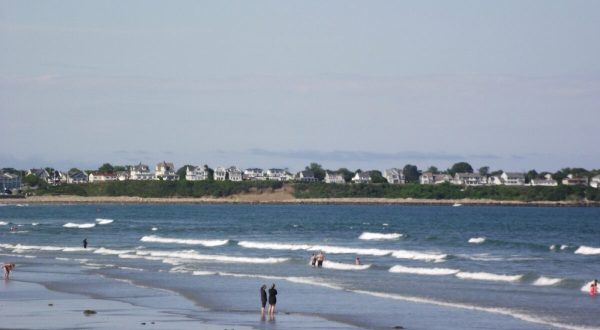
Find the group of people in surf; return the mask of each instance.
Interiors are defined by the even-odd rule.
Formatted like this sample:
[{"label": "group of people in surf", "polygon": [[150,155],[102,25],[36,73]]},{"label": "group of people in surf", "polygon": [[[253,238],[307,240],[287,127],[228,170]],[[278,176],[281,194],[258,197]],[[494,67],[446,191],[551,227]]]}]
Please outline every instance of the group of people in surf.
[{"label": "group of people in surf", "polygon": [[264,283],[260,288],[261,308],[261,317],[264,318],[265,314],[265,308],[268,300],[269,305],[268,312],[269,320],[274,320],[275,307],[277,300],[276,295],[277,297],[277,292],[274,282],[271,287],[268,291],[268,297],[267,294],[267,287]]},{"label": "group of people in surf", "polygon": [[323,266],[323,263],[325,259],[325,256],[323,252],[321,251],[320,250],[318,254],[313,253],[310,259],[310,265],[313,267],[319,267],[319,268]]}]

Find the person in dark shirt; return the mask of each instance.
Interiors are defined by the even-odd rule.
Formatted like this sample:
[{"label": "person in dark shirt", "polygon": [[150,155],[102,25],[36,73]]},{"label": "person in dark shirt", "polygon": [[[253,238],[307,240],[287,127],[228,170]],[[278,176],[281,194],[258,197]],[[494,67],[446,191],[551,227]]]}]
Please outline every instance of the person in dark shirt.
[{"label": "person in dark shirt", "polygon": [[261,306],[261,316],[264,316],[265,309],[267,301],[267,294],[266,290],[267,286],[263,284],[260,288]]},{"label": "person in dark shirt", "polygon": [[277,291],[275,288],[275,284],[273,283],[272,287],[268,290],[269,296],[268,295],[269,309],[269,315],[272,319],[273,318],[275,311],[275,309],[277,298],[276,299]]},{"label": "person in dark shirt", "polygon": [[88,242],[87,243],[87,239],[86,237],[83,241],[83,247],[86,248],[87,248]]}]

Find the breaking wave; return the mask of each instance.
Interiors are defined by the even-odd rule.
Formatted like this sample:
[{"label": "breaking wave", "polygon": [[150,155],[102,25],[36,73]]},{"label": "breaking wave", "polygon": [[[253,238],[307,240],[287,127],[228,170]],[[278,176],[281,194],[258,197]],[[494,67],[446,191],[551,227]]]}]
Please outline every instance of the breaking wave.
[{"label": "breaking wave", "polygon": [[184,260],[215,262],[236,263],[263,264],[271,264],[285,262],[289,260],[288,258],[281,258],[269,257],[265,258],[247,257],[220,255],[216,255],[200,254],[192,250],[186,251],[136,251],[137,255],[145,256],[166,258]]},{"label": "breaking wave", "polygon": [[153,235],[145,236],[140,239],[140,241],[145,242],[151,242],[173,244],[201,245],[209,247],[220,246],[228,244],[229,240],[206,240],[188,239],[166,238]]},{"label": "breaking wave", "polygon": [[364,270],[370,268],[371,265],[368,264],[362,265],[351,264],[339,263],[331,261],[325,260],[323,263],[323,268],[333,269],[340,270]]},{"label": "breaking wave", "polygon": [[396,258],[403,259],[408,259],[428,261],[443,262],[447,256],[446,254],[438,254],[425,252],[421,252],[405,250],[399,250],[392,252],[392,256]]},{"label": "breaking wave", "polygon": [[426,268],[412,267],[408,267],[397,265],[390,268],[388,272],[397,273],[406,273],[410,274],[429,275],[452,275],[457,273],[461,270],[456,269],[440,268]]},{"label": "breaking wave", "polygon": [[4,225],[2,226],[7,225],[8,225],[8,222],[2,221],[0,221],[0,225]]},{"label": "breaking wave", "polygon": [[94,251],[95,254],[110,255],[117,255],[129,253],[134,252],[133,250],[121,250],[109,249],[102,247],[100,247]]},{"label": "breaking wave", "polygon": [[552,278],[548,277],[540,276],[537,280],[532,283],[532,285],[537,286],[550,286],[555,285],[561,282],[563,280],[559,278]]},{"label": "breaking wave", "polygon": [[481,272],[462,272],[462,271],[455,274],[456,277],[463,279],[481,280],[486,281],[495,281],[512,282],[519,281],[524,275],[504,275],[496,274]]},{"label": "breaking wave", "polygon": [[364,240],[394,240],[398,239],[403,236],[403,234],[397,233],[379,233],[367,232],[363,232],[359,237],[359,239]]},{"label": "breaking wave", "polygon": [[78,228],[82,229],[91,228],[95,227],[97,225],[94,223],[80,223],[82,224],[77,223],[73,223],[70,222],[65,224],[64,223],[63,227],[70,228]]},{"label": "breaking wave", "polygon": [[480,244],[485,242],[486,240],[486,238],[484,237],[473,237],[475,238],[470,238],[468,241],[468,243],[476,244]]},{"label": "breaking wave", "polygon": [[589,255],[600,255],[600,248],[585,246],[581,245],[574,253],[576,254]]},{"label": "breaking wave", "polygon": [[112,223],[114,221],[113,219],[109,219],[97,218],[96,221],[98,225],[104,225]]}]

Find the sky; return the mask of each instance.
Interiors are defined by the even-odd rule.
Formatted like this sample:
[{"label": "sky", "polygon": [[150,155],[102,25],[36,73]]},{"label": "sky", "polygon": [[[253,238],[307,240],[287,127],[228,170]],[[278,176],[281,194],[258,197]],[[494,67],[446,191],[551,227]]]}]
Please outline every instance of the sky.
[{"label": "sky", "polygon": [[313,161],[327,168],[380,169],[414,164],[423,169],[433,165],[443,169],[463,160],[475,167],[490,166],[492,170],[525,171],[531,169],[554,171],[566,167],[600,168],[600,1],[523,1],[39,1],[0,1],[0,167],[32,168],[41,167],[94,169],[107,162],[117,165],[171,161],[177,166],[196,165],[301,169]]}]

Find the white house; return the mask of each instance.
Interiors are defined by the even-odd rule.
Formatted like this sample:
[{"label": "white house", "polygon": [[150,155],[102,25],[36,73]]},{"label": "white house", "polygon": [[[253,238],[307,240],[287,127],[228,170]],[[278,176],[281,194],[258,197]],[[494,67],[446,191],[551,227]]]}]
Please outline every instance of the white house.
[{"label": "white house", "polygon": [[486,182],[482,179],[481,175],[474,173],[456,173],[452,182],[453,183],[458,185],[475,186],[482,185]]},{"label": "white house", "polygon": [[149,167],[150,166],[140,163],[138,165],[134,165],[130,167],[129,179],[132,180],[153,180],[154,178],[154,174],[150,172]]},{"label": "white house", "polygon": [[564,185],[573,186],[588,186],[589,178],[584,176],[582,177],[576,177],[571,174],[568,174],[567,177],[562,180],[562,184]]},{"label": "white house", "polygon": [[17,189],[21,187],[21,179],[19,175],[2,172],[1,174],[0,172],[0,189],[2,189],[1,193],[5,191],[7,189]]},{"label": "white house", "polygon": [[344,177],[340,174],[327,171],[324,179],[325,183],[344,184],[345,184],[345,182]]},{"label": "white house", "polygon": [[207,170],[204,166],[187,166],[186,169],[186,180],[189,181],[200,181],[207,180],[209,176],[209,172]]},{"label": "white house", "polygon": [[241,170],[234,166],[230,166],[226,171],[227,171],[228,180],[233,181],[242,181],[243,179],[243,173]]},{"label": "white house", "polygon": [[286,175],[286,170],[284,169],[270,168],[272,169],[268,169],[265,173],[266,177],[268,180],[281,181],[286,181],[289,179]]},{"label": "white house", "polygon": [[130,176],[130,172],[126,171],[120,171],[118,172],[117,173],[117,180],[120,181],[125,181],[129,180]]},{"label": "white house", "polygon": [[448,174],[425,172],[419,178],[420,184],[428,185],[435,184],[439,184],[443,183],[450,182],[452,181],[452,177]]},{"label": "white house", "polygon": [[600,175],[593,176],[590,182],[590,186],[594,188],[600,188]]},{"label": "white house", "polygon": [[97,173],[90,173],[88,179],[89,183],[105,182],[109,182],[116,181],[117,179],[117,174],[113,173],[105,173],[99,172]]},{"label": "white house", "polygon": [[502,183],[505,185],[520,186],[525,185],[525,174],[523,173],[509,172],[503,172],[501,176]]},{"label": "white house", "polygon": [[402,169],[394,168],[390,168],[392,169],[388,169],[384,170],[383,176],[387,181],[388,183],[393,184],[405,184],[405,177]]},{"label": "white house", "polygon": [[162,178],[162,180],[171,181],[177,180],[178,178],[176,174],[176,171],[173,163],[168,163],[165,161],[158,163],[155,168],[155,178],[158,180]]},{"label": "white house", "polygon": [[353,178],[352,177],[352,182],[355,183],[370,183],[371,181],[371,177],[369,172],[357,172]]},{"label": "white house", "polygon": [[314,173],[311,171],[299,171],[296,176],[296,180],[302,182],[317,182],[318,180],[319,179],[315,178]]},{"label": "white house", "polygon": [[243,179],[248,180],[265,180],[266,178],[263,169],[257,168],[249,168],[245,170],[244,169],[243,178]]},{"label": "white house", "polygon": [[220,166],[215,169],[213,174],[215,182],[216,181],[225,181],[227,178],[227,169],[224,167]]},{"label": "white house", "polygon": [[558,182],[552,178],[551,174],[546,174],[544,178],[536,178],[531,180],[530,182],[530,186],[557,186]]}]

